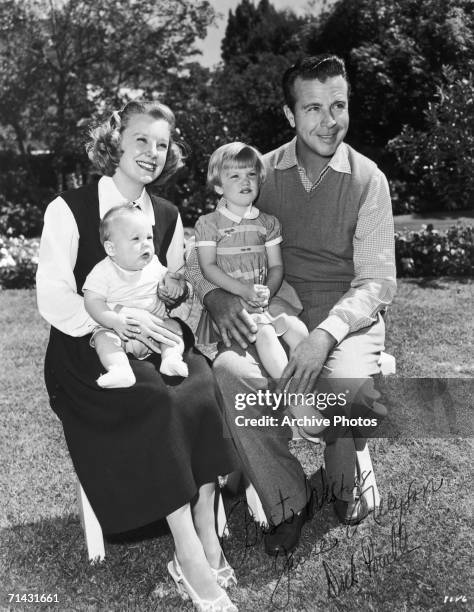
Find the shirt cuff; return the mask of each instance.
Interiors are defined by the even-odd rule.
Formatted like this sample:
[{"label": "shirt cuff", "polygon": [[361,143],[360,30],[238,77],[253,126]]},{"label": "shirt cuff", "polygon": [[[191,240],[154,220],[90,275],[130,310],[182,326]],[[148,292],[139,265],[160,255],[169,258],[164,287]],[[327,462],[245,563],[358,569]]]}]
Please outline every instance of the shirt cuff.
[{"label": "shirt cuff", "polygon": [[336,315],[330,315],[321,323],[317,327],[317,329],[322,329],[329,333],[330,335],[334,337],[338,344],[348,335],[350,328],[349,324],[344,321]]}]

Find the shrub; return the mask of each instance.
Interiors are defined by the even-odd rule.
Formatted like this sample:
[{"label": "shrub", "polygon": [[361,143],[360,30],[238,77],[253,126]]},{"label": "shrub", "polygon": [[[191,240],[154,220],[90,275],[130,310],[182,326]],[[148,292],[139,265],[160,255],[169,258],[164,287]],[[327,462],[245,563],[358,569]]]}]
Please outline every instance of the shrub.
[{"label": "shrub", "polygon": [[17,288],[15,289],[35,287],[35,277],[38,260],[39,244],[39,239],[28,239],[23,236],[17,237],[0,235],[0,287],[6,289]]},{"label": "shrub", "polygon": [[[395,233],[395,245],[398,277],[451,276],[470,276],[474,274],[474,228],[470,226],[452,226],[445,232],[434,230],[431,224],[416,232],[412,231],[399,232]],[[31,288],[35,286],[35,277],[38,260],[39,239],[28,239],[23,236],[0,236],[0,288]],[[188,229],[190,236],[194,231]]]},{"label": "shrub", "polygon": [[434,230],[432,225],[423,226],[420,231],[399,232],[395,233],[395,242],[397,273],[398,277],[407,276],[415,277],[434,276],[470,276],[474,274],[474,228],[470,226],[452,226],[445,232]]},{"label": "shrub", "polygon": [[428,108],[425,112],[426,131],[418,131],[406,125],[401,134],[390,142],[388,148],[396,154],[402,170],[408,178],[407,187],[417,198],[416,209],[421,210],[430,210],[443,209],[447,210],[464,209],[472,207],[474,200],[474,174],[472,170],[474,162],[474,124],[473,120],[474,106],[474,78],[472,74],[463,75],[447,66],[443,68],[443,82],[438,88],[436,100],[428,104]]},{"label": "shrub", "polygon": [[43,223],[43,212],[37,205],[24,202],[15,204],[7,200],[4,196],[0,195],[0,234],[13,236],[36,237],[40,235]]},{"label": "shrub", "polygon": [[395,179],[389,179],[389,183],[392,205],[392,210],[394,215],[400,215],[412,213],[416,210],[416,196],[413,195],[413,188],[408,185],[407,182]]}]

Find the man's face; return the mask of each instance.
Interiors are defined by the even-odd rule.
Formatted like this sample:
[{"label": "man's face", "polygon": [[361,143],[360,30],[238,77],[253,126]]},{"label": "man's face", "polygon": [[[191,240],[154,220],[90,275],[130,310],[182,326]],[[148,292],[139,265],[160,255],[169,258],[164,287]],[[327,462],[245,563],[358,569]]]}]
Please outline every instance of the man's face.
[{"label": "man's face", "polygon": [[295,130],[300,151],[328,158],[333,156],[338,146],[343,140],[347,132],[349,124],[348,101],[348,83],[342,76],[328,77],[324,83],[316,79],[304,80],[299,77],[295,80],[294,87],[295,106],[293,111],[287,106],[283,107],[285,114],[290,124]]}]

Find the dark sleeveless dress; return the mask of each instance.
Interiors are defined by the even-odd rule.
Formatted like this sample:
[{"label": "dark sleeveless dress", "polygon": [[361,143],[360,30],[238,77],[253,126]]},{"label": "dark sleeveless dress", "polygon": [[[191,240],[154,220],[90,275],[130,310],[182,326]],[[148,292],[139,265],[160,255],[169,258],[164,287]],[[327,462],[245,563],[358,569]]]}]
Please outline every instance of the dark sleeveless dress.
[{"label": "dark sleeveless dress", "polygon": [[[78,477],[105,533],[119,533],[140,527],[166,516],[192,499],[201,485],[215,480],[218,475],[228,473],[237,467],[232,441],[224,435],[220,396],[211,370],[205,358],[195,349],[193,333],[182,323],[186,348],[184,357],[189,369],[189,378],[163,376],[159,371],[160,355],[154,355],[142,361],[129,356],[137,382],[133,387],[122,389],[101,389],[95,381],[104,370],[94,350],[89,345],[90,336],[72,337],[52,327],[45,362],[45,379],[51,406],[62,422],[69,451]],[[79,292],[91,268],[106,256],[99,239],[99,206],[97,185],[88,185],[62,195],[74,215],[79,231],[79,248],[74,274]],[[166,266],[166,253],[175,229],[178,211],[171,203],[150,194],[155,214],[154,238],[156,253],[161,262]]]}]

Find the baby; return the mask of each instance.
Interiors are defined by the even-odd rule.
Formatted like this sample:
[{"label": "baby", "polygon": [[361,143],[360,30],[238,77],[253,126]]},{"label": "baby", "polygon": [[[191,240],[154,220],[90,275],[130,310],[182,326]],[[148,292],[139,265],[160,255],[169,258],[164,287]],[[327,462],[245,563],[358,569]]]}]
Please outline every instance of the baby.
[{"label": "baby", "polygon": [[[282,240],[280,223],[277,218],[261,211],[254,206],[265,172],[262,156],[256,149],[241,142],[234,142],[218,148],[210,158],[208,172],[208,183],[221,198],[214,212],[201,216],[195,225],[195,237],[199,263],[204,277],[217,286],[240,297],[252,307],[261,307],[264,312],[251,315],[258,328],[256,336],[256,349],[264,368],[272,378],[280,378],[288,360],[280,338],[293,350],[309,334],[306,325],[294,315],[302,311],[300,300],[292,287],[283,281],[284,272],[280,244]],[[213,327],[208,313],[204,311],[198,327],[198,342],[214,341],[216,331]],[[322,418],[318,410],[304,402],[290,408],[295,417]],[[298,428],[305,438],[317,436],[325,427],[317,425],[307,425]]]},{"label": "baby", "polygon": [[[172,276],[155,255],[152,226],[145,214],[133,205],[122,205],[110,209],[102,220],[100,226],[100,238],[107,256],[94,267],[86,278],[83,288],[85,308],[91,317],[99,324],[93,332],[91,342],[107,372],[97,379],[97,384],[104,388],[122,388],[132,386],[136,381],[126,353],[131,353],[139,359],[144,359],[153,352],[144,343],[137,339],[122,340],[126,335],[127,327],[138,322],[116,310],[117,306],[133,307],[147,310],[163,320],[162,325],[181,337],[182,331],[178,321],[166,318],[166,306],[160,298],[178,299],[185,291],[185,280]],[[166,375],[188,377],[188,368],[183,359],[184,344],[182,340],[175,345],[160,344],[162,358],[160,372]]]}]

